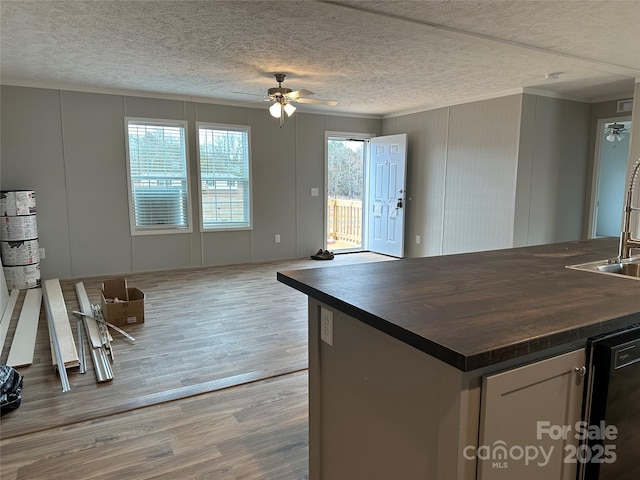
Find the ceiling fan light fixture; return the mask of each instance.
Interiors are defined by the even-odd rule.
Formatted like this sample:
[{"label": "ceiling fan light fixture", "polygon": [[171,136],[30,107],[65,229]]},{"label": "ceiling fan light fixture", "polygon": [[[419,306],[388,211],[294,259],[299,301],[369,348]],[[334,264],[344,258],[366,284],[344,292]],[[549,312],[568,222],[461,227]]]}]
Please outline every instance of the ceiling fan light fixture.
[{"label": "ceiling fan light fixture", "polygon": [[284,108],[285,113],[290,117],[296,110],[296,107],[289,103],[286,103],[283,108]]},{"label": "ceiling fan light fixture", "polygon": [[282,108],[281,104],[277,101],[276,101],[269,107],[269,111],[272,117],[276,118],[280,118],[282,113]]}]

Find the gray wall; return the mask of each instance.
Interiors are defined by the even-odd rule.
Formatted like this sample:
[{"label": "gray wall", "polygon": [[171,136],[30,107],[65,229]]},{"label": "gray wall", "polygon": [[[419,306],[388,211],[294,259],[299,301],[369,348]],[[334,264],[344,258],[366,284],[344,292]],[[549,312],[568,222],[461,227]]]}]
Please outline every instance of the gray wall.
[{"label": "gray wall", "polygon": [[[405,247],[408,256],[415,257],[512,247],[518,135],[520,120],[520,95],[513,95],[484,101],[475,102],[388,119],[383,123],[383,134],[408,132],[409,160],[407,183],[408,196],[407,209],[408,224]],[[416,235],[420,236],[420,245],[416,241]]]},{"label": "gray wall", "polygon": [[524,94],[522,102],[522,125],[520,132],[517,211],[515,222],[514,246],[532,245],[573,240],[583,238],[583,219],[587,181],[591,181],[588,169],[588,156],[590,113],[590,104],[554,98]]},{"label": "gray wall", "polygon": [[[383,134],[408,132],[409,151],[406,253],[412,257],[495,249],[562,241],[582,238],[582,222],[587,171],[587,150],[589,138],[590,104],[524,94],[486,100],[385,119],[383,125]],[[416,235],[420,236],[420,245],[416,241]]]},{"label": "gray wall", "polygon": [[[236,263],[257,262],[275,259],[305,257],[323,245],[323,196],[311,197],[311,187],[318,187],[322,193],[324,182],[324,131],[329,130],[380,134],[381,120],[375,119],[296,113],[281,130],[265,110],[172,100],[7,86],[1,86],[2,121],[1,126],[0,188],[4,190],[28,189],[36,191],[39,240],[47,254],[41,263],[42,278],[67,278]],[[130,236],[125,155],[124,116],[188,120],[188,148],[191,176],[193,233],[135,236]],[[195,121],[249,125],[251,130],[254,229],[249,231],[198,232],[198,214]],[[281,234],[281,243],[274,243],[274,234]]]},{"label": "gray wall", "polygon": [[[448,123],[449,108],[442,108],[418,113],[385,119],[383,126],[383,134],[407,133],[408,154],[407,173],[407,195],[405,224],[405,256],[415,257],[439,255],[443,253],[442,242],[444,213]],[[416,236],[420,236],[420,244],[416,244]]]},{"label": "gray wall", "polygon": [[[324,188],[324,135],[326,131],[383,134],[408,133],[408,150],[405,255],[415,257],[521,246],[582,238],[589,168],[589,129],[593,120],[590,104],[524,94],[508,96],[378,120],[365,118],[296,113],[281,130],[265,110],[184,101],[6,86],[2,86],[0,188],[36,190],[40,242],[47,254],[41,265],[43,278],[66,278],[305,257],[320,248],[324,241],[323,195],[311,197],[311,187]],[[126,177],[124,116],[187,120],[194,232],[185,234],[130,236]],[[247,125],[251,127],[254,229],[249,231],[199,232],[196,166],[195,121]],[[274,243],[274,234],[281,234],[281,244]]]},{"label": "gray wall", "polygon": [[443,254],[513,247],[514,206],[516,190],[515,185],[517,162],[520,109],[520,95],[514,95],[486,101],[454,106],[450,109],[445,190],[445,214],[443,244]]}]

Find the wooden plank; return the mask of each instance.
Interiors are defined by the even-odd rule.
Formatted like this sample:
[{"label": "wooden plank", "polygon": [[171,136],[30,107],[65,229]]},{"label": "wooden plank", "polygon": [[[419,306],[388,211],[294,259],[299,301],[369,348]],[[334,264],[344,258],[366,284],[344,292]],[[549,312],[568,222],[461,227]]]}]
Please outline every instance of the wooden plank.
[{"label": "wooden plank", "polygon": [[6,338],[13,311],[19,294],[19,290],[12,290],[5,307],[4,312],[0,320],[0,355],[2,354],[3,348]]},{"label": "wooden plank", "polygon": [[2,318],[4,314],[5,309],[9,302],[10,295],[7,286],[3,268],[1,260],[0,261],[0,318]]},{"label": "wooden plank", "polygon": [[[63,362],[66,368],[75,367],[79,366],[79,359],[62,291],[58,278],[43,281],[45,297],[46,296],[52,322],[49,324],[54,328]],[[54,359],[54,366],[56,362]]]},{"label": "wooden plank", "polygon": [[70,386],[66,370],[60,348],[54,322],[50,300],[45,285],[43,285],[43,297],[47,319],[47,323],[50,341],[50,345],[54,359],[54,363],[57,365],[63,393],[70,390]]},{"label": "wooden plank", "polygon": [[40,315],[42,296],[42,288],[27,290],[7,360],[7,365],[14,367],[32,365],[33,359],[36,336]]}]

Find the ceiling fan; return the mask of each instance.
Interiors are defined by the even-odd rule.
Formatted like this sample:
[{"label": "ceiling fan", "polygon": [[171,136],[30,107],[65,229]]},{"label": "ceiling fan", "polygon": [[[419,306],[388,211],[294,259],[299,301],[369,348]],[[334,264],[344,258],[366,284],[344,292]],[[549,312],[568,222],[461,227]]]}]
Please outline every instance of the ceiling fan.
[{"label": "ceiling fan", "polygon": [[624,136],[620,134],[626,130],[623,124],[614,123],[607,126],[609,132],[606,138],[609,142],[613,142],[621,140]]},{"label": "ceiling fan", "polygon": [[337,101],[307,98],[315,93],[305,89],[293,91],[289,88],[282,87],[282,82],[286,79],[286,74],[280,73],[274,74],[275,79],[278,83],[278,87],[269,88],[265,100],[274,102],[269,108],[270,114],[274,117],[280,119],[280,128],[284,125],[285,116],[291,116],[297,108],[292,103],[301,103],[332,106],[337,105]]}]

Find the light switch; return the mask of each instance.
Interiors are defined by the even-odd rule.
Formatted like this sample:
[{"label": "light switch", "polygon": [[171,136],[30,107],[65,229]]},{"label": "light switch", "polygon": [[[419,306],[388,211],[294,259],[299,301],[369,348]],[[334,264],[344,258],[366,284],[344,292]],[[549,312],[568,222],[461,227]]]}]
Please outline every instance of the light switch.
[{"label": "light switch", "polygon": [[319,196],[319,189],[316,187],[312,188],[311,189],[311,196],[315,197]]}]

